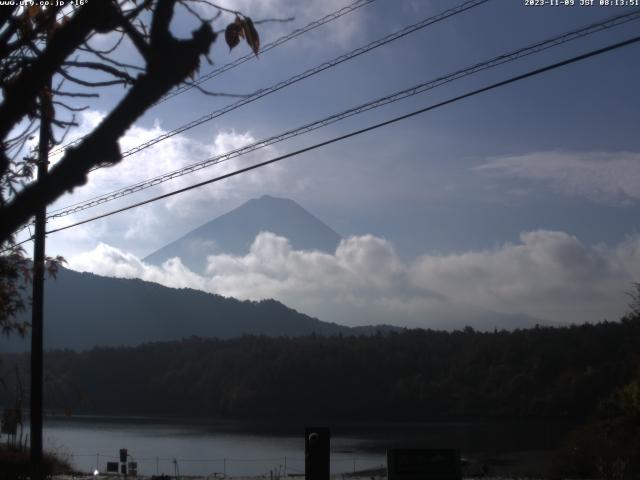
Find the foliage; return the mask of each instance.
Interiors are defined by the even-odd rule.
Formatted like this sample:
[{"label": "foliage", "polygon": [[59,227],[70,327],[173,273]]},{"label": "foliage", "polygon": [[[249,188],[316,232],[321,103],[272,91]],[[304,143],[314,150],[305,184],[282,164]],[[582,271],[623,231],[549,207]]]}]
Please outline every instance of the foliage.
[{"label": "foliage", "polygon": [[[591,418],[586,425],[572,432],[565,444],[558,454],[556,470],[559,475],[574,478],[599,478],[607,480],[620,480],[640,478],[640,352],[636,351],[635,357],[637,366],[635,376],[627,383],[617,389],[597,405]],[[627,323],[639,323],[640,313],[637,294],[633,294],[634,301],[631,305],[631,311],[624,320]]]},{"label": "foliage", "polygon": [[26,332],[27,325],[23,322],[15,320],[14,316],[25,309],[25,304],[23,292],[31,277],[31,270],[28,262],[23,255],[23,253],[18,247],[13,249],[9,254],[0,256],[0,327],[3,334],[8,334],[14,331],[24,336]]},{"label": "foliage", "polygon": [[560,475],[576,478],[599,478],[615,480],[634,479],[640,476],[640,407],[640,373],[635,380],[618,389],[600,404],[593,418],[583,427],[574,431],[559,454],[557,470]]},{"label": "foliage", "polygon": [[[0,8],[0,86],[2,93],[0,104],[0,329],[23,332],[26,326],[11,320],[13,315],[24,308],[24,297],[18,293],[29,279],[23,251],[15,246],[14,235],[35,213],[67,192],[86,183],[89,172],[96,168],[113,165],[122,160],[118,140],[141,115],[164,95],[199,70],[202,56],[208,59],[209,51],[217,36],[211,23],[223,14],[234,16],[231,25],[235,25],[256,55],[259,49],[259,37],[251,19],[238,12],[220,7],[206,0],[103,0],[78,2],[44,2],[47,6],[12,4]],[[33,172],[37,164],[35,150],[27,152],[37,132],[50,140],[42,146],[48,150],[63,142],[70,130],[77,126],[75,114],[87,108],[86,100],[100,95],[99,90],[114,86],[124,87],[122,98],[97,127],[65,150],[45,178],[33,182]],[[196,26],[189,38],[176,38],[170,27],[177,7],[184,9]],[[138,61],[126,62],[121,58],[128,45],[138,54]],[[108,48],[98,48],[93,40],[99,38],[113,41]],[[50,268],[57,268],[57,262],[51,261]],[[207,12],[214,13],[206,19]]]},{"label": "foliage", "polygon": [[627,317],[631,319],[636,318],[640,318],[640,283],[633,283],[634,290],[628,293],[631,299],[631,301],[628,306],[629,306],[629,312]]},{"label": "foliage", "polygon": [[640,343],[640,320],[613,323],[486,333],[471,330],[448,332],[415,330],[369,336],[314,336],[299,338],[247,336],[230,340],[192,338],[178,342],[152,343],[133,348],[97,348],[79,353],[68,351],[49,352],[45,358],[48,382],[45,386],[46,408],[90,413],[199,416],[237,418],[387,420],[422,420],[480,418],[585,420],[600,400],[631,379]]},{"label": "foliage", "polygon": [[[0,446],[0,480],[17,480],[30,478],[30,455],[29,451],[20,449],[14,449]],[[71,473],[73,469],[68,459],[55,453],[49,452],[45,452],[43,462],[43,471],[46,476]]]},{"label": "foliage", "polygon": [[[22,336],[26,335],[30,323],[18,319],[17,314],[24,311],[29,297],[26,289],[30,284],[32,277],[32,264],[24,255],[23,248],[14,246],[10,249],[8,254],[0,255],[0,328],[1,334],[8,335],[13,332]],[[66,262],[64,258],[60,256],[45,258],[45,270],[50,278],[55,278],[61,265]]]}]

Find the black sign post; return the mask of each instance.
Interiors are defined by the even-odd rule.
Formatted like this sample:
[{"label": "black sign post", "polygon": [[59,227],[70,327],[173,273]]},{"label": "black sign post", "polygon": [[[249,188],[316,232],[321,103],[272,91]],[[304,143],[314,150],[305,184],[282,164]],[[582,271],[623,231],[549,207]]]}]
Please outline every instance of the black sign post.
[{"label": "black sign post", "polygon": [[305,480],[329,480],[330,474],[330,429],[326,427],[307,427],[305,431]]},{"label": "black sign post", "polygon": [[127,461],[128,453],[127,449],[120,449],[119,454],[121,466],[121,472],[124,476],[125,480],[127,479]]}]

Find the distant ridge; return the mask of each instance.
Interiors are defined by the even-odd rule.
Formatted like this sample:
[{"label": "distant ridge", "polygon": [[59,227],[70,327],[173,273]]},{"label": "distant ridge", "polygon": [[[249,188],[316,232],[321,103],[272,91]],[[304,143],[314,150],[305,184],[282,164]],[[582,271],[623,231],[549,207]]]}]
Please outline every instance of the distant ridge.
[{"label": "distant ridge", "polygon": [[[370,336],[378,333],[401,332],[406,328],[388,325],[373,325],[349,327],[335,323],[322,321],[290,308],[275,300],[244,301],[186,288],[176,289],[137,279],[110,278],[61,268],[56,279],[45,280],[45,346],[46,350],[57,349],[85,350],[98,346],[134,346],[149,342],[174,341],[191,337],[229,339],[247,334],[274,337],[299,337],[313,334],[320,335]],[[480,331],[497,328],[531,328],[537,323],[547,323],[523,316],[484,311],[479,313],[482,322],[472,324]],[[30,338],[0,336],[0,353],[29,351]],[[434,319],[426,321],[423,327],[443,330],[462,329],[466,324],[462,314],[460,318]],[[27,311],[18,319],[29,322],[31,312]]]},{"label": "distant ridge", "polygon": [[[320,335],[347,334],[352,330],[348,327],[321,321],[287,307],[280,302],[270,299],[257,302],[238,300],[191,289],[176,289],[141,280],[104,277],[89,273],[82,273],[62,268],[56,280],[48,279],[45,286],[45,348],[82,350],[98,346],[138,345],[150,341],[170,341],[197,336],[205,338],[215,337],[223,339],[238,337],[244,334],[297,337],[314,333]],[[0,337],[0,352],[24,351],[29,349],[29,339],[21,339],[16,335]],[[20,318],[29,321],[29,310]]]},{"label": "distant ridge", "polygon": [[142,261],[155,265],[160,265],[167,260],[174,257],[180,257],[183,264],[193,271],[203,273],[206,267],[206,256],[223,253],[237,255],[243,255],[248,252],[250,246],[260,232],[268,231],[287,238],[295,250],[317,250],[333,254],[341,239],[340,235],[293,200],[265,195],[259,198],[250,200],[237,208],[210,221],[145,257]]}]

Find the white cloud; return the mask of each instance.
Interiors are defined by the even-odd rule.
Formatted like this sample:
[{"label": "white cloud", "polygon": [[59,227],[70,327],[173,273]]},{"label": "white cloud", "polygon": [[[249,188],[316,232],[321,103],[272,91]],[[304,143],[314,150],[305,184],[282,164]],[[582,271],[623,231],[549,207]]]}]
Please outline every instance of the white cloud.
[{"label": "white cloud", "polygon": [[321,319],[350,325],[384,323],[413,326],[437,327],[491,324],[493,312],[521,315],[562,322],[600,321],[604,318],[616,319],[626,311],[626,293],[640,273],[640,238],[630,238],[614,248],[592,247],[563,232],[536,231],[523,234],[518,244],[507,244],[497,249],[442,256],[426,255],[407,265],[400,261],[389,241],[369,235],[349,238],[341,242],[334,254],[294,250],[286,239],[267,232],[258,235],[245,256],[219,255],[209,256],[206,275],[199,275],[190,271],[176,258],[158,267],[147,265],[132,255],[104,244],[91,251],[70,259],[72,268],[111,276],[136,277],[174,287],[189,287],[242,299],[275,298],[292,307]]},{"label": "white cloud", "polygon": [[535,231],[522,234],[518,244],[507,244],[496,250],[464,253],[439,257],[431,256],[420,257],[413,266],[411,274],[414,284],[432,286],[435,290],[452,299],[459,298],[481,307],[510,312],[520,312],[531,316],[553,320],[577,322],[616,319],[625,311],[625,291],[629,290],[638,273],[640,238],[629,239],[615,248],[591,247],[582,244],[578,239],[563,232]]},{"label": "white cloud", "polygon": [[[57,205],[65,205],[71,202],[101,194],[176,170],[188,165],[207,160],[257,141],[250,132],[237,132],[233,130],[217,130],[211,141],[206,143],[190,138],[183,134],[174,135],[153,146],[125,158],[114,166],[100,169],[90,174],[87,184],[75,190],[71,196],[64,197]],[[208,167],[159,185],[154,191],[166,192],[235,170],[257,159],[262,160],[275,155],[277,151],[272,147],[267,147],[248,155],[224,161],[217,165]],[[167,133],[158,120],[151,128],[133,125],[119,141],[121,150],[125,152],[144,143]],[[264,187],[277,182],[276,176],[281,170],[277,167],[269,169],[262,169],[243,176],[243,183],[245,191],[257,185]],[[227,181],[216,184],[216,189],[210,188],[199,191],[196,200],[203,197],[202,192],[206,191],[206,198],[227,198],[234,195],[241,197],[244,192],[238,193],[238,186]],[[104,112],[88,111],[81,114],[80,125],[77,131],[78,137],[85,135],[94,129],[104,117]],[[187,196],[175,197],[165,205],[169,210]]]},{"label": "white cloud", "polygon": [[596,202],[611,204],[625,204],[640,201],[640,153],[634,152],[602,153],[594,152],[588,153],[566,152],[537,152],[524,155],[494,158],[475,169],[500,177],[524,179],[548,183],[554,190],[570,195],[585,197]]},{"label": "white cloud", "polygon": [[203,279],[183,266],[179,259],[172,259],[168,261],[160,268],[150,266],[145,264],[138,258],[132,254],[100,242],[93,251],[82,253],[71,258],[69,263],[72,268],[81,271],[89,271],[103,275],[124,278],[138,278],[148,281],[159,283],[169,287],[178,288],[189,287],[204,290],[205,286]]},{"label": "white cloud", "polygon": [[[101,240],[127,248],[135,240],[138,252],[150,251],[173,239],[176,231],[194,228],[194,219],[209,218],[228,210],[228,204],[218,207],[221,201],[240,201],[274,191],[280,191],[284,185],[295,188],[296,183],[285,177],[285,171],[280,165],[272,165],[243,175],[206,186],[139,208],[52,236],[52,246],[67,252],[86,250]],[[228,152],[257,141],[250,132],[237,132],[233,130],[218,130],[209,143],[198,141],[181,134],[173,136],[154,146],[124,159],[115,166],[98,170],[90,174],[88,182],[62,198],[51,207],[50,211],[140,182]],[[49,227],[55,228],[153,196],[166,193],[228,173],[248,165],[277,156],[278,152],[274,147],[266,147],[250,154],[220,163],[158,185],[141,193],[128,196],[93,209],[54,220]],[[121,150],[125,151],[167,132],[158,121],[150,128],[132,126],[120,140]],[[88,111],[80,115],[81,124],[77,135],[88,133],[105,117],[102,112]],[[172,228],[166,229],[166,218],[171,218]]]}]

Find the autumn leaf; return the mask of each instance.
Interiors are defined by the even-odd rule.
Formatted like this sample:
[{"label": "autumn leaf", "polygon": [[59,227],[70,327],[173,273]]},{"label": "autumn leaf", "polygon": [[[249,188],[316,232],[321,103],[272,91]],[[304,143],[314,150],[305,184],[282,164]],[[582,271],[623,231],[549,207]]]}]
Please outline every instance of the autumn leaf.
[{"label": "autumn leaf", "polygon": [[33,18],[41,12],[41,7],[37,5],[33,5],[28,8],[26,13],[29,18]]},{"label": "autumn leaf", "polygon": [[242,28],[237,22],[237,21],[230,24],[226,27],[225,34],[225,39],[231,51],[235,46],[237,46],[240,40],[240,36],[242,35]]},{"label": "autumn leaf", "polygon": [[59,255],[55,257],[45,257],[45,266],[48,276],[55,279],[61,265],[67,263],[65,258]]},{"label": "autumn leaf", "polygon": [[252,49],[254,54],[257,56],[259,51],[260,46],[260,42],[259,35],[252,21],[249,17],[244,17],[242,24],[242,28],[244,32],[244,36],[247,42]]},{"label": "autumn leaf", "polygon": [[235,24],[237,24],[240,29],[239,32],[239,36],[242,38],[246,37],[245,36],[244,31],[244,27],[243,23],[244,21],[241,17],[237,16],[236,15]]}]

